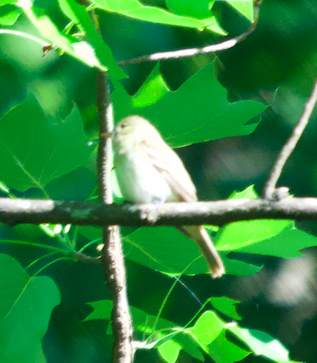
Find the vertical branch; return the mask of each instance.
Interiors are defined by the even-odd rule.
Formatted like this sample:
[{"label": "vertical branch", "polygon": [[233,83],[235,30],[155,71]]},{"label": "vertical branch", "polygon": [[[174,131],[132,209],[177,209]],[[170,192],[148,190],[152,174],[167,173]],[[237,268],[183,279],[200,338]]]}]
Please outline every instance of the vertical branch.
[{"label": "vertical branch", "polygon": [[[102,258],[104,273],[113,299],[112,324],[114,338],[113,357],[113,362],[118,363],[131,363],[133,360],[132,335],[132,326],[127,296],[126,278],[124,261],[120,234],[118,226],[103,227],[103,245]],[[112,203],[111,177],[112,159],[112,140],[102,136],[112,131],[114,125],[112,104],[110,98],[110,89],[106,73],[97,70],[97,103],[99,119],[99,135],[100,141],[98,151],[98,170],[99,198],[100,202],[110,204]]]},{"label": "vertical branch", "polygon": [[[112,323],[113,337],[114,335],[113,360],[114,363],[130,363],[133,361],[134,351],[132,345],[132,323],[128,303],[126,277],[123,253],[119,227],[117,226],[102,227],[103,248],[102,251],[102,261],[104,274],[113,300]],[[112,154],[112,140],[103,136],[113,131],[114,123],[113,109],[110,94],[110,88],[107,73],[97,70],[97,102],[99,126],[99,135],[98,160],[97,164],[98,172],[99,198],[99,202],[109,204],[113,203],[111,184]],[[92,11],[91,18],[97,30],[99,31],[98,23],[94,13]]]}]

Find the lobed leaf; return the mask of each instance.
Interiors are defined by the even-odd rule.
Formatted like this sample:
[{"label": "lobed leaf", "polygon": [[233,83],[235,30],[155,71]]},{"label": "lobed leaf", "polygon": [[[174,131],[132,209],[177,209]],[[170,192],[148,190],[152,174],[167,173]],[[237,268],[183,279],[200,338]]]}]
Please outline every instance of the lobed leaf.
[{"label": "lobed leaf", "polygon": [[22,103],[14,108],[1,119],[0,128],[0,138],[1,142],[0,157],[1,180],[10,187],[22,191],[26,190],[33,187],[44,190],[46,184],[56,178],[73,170],[82,165],[86,164],[89,158],[90,150],[87,144],[88,141],[84,133],[79,112],[78,111],[76,105],[63,123],[57,124],[50,123],[44,114],[37,101],[33,95],[29,95],[27,99]]},{"label": "lobed leaf", "polygon": [[[173,147],[179,147],[201,142],[232,136],[247,135],[253,132],[260,121],[250,124],[246,124],[249,120],[263,112],[267,106],[255,101],[241,101],[234,103],[228,103],[226,89],[221,86],[215,76],[214,62],[212,62],[197,72],[180,86],[176,91],[170,91],[158,70],[158,65],[153,71],[146,82],[146,86],[140,89],[135,95],[130,97],[122,86],[118,85],[112,95],[117,120],[132,114],[138,114],[148,119],[156,125],[167,142]],[[153,90],[152,94],[148,91],[151,86]]]}]

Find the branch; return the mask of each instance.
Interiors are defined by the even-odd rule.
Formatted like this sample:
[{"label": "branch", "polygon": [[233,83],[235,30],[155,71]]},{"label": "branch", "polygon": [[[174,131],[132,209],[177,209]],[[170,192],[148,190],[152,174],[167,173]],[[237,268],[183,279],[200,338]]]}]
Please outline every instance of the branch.
[{"label": "branch", "polygon": [[264,198],[269,199],[274,199],[278,197],[275,192],[276,192],[276,185],[279,179],[286,162],[294,150],[308,123],[317,101],[317,80],[316,82],[311,95],[308,101],[305,106],[304,111],[297,125],[294,129],[292,134],[283,147],[276,161],[269,178],[266,184],[264,191]]},{"label": "branch", "polygon": [[[126,277],[123,253],[120,232],[118,226],[113,224],[103,224],[102,233],[103,242],[104,246],[102,250],[102,259],[104,274],[113,300],[112,321],[112,327],[114,340],[113,353],[113,363],[129,363],[133,362],[134,350],[132,346],[132,322],[128,302]],[[111,180],[112,158],[112,139],[102,136],[109,133],[113,130],[114,124],[113,109],[110,96],[110,87],[107,73],[97,70],[97,102],[99,122],[99,131],[98,166],[99,202],[109,204],[113,202],[112,197]],[[98,22],[94,22],[96,29]]]},{"label": "branch", "polygon": [[[102,224],[103,245],[102,256],[104,272],[113,300],[112,321],[112,326],[114,339],[113,358],[113,363],[132,363],[134,354],[132,344],[132,325],[128,302],[125,267],[120,232],[118,226],[113,224]],[[99,118],[99,135],[98,162],[99,202],[108,204],[112,203],[111,177],[112,159],[112,142],[111,138],[106,138],[102,135],[110,133],[113,129],[114,124],[112,104],[110,98],[110,89],[106,73],[97,70],[97,103]]]},{"label": "branch", "polygon": [[200,48],[192,48],[179,50],[175,51],[161,52],[151,54],[128,60],[124,60],[117,63],[119,66],[123,67],[128,65],[141,63],[146,62],[153,62],[161,60],[166,60],[186,58],[198,55],[205,54],[214,53],[220,51],[226,50],[234,47],[238,43],[242,41],[254,31],[258,22],[259,10],[262,0],[256,0],[254,4],[254,22],[250,24],[250,25],[247,31],[236,37],[217,44],[210,45]]},{"label": "branch", "polygon": [[47,200],[33,200],[0,198],[0,222],[12,225],[24,223],[33,224],[40,224],[44,223],[104,226],[110,225],[137,226],[168,226],[204,224],[219,225],[237,221],[263,219],[288,219],[317,221],[317,198],[287,198],[276,201],[271,201],[260,199],[242,199],[208,202],[184,203],[166,203],[161,205],[159,209],[155,204],[132,205],[128,204],[115,204],[109,205],[78,201],[70,202]]}]

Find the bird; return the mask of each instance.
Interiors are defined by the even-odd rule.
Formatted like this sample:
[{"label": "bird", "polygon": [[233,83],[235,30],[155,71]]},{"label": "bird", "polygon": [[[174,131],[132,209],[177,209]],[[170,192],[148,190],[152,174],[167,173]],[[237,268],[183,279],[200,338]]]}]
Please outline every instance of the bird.
[{"label": "bird", "polygon": [[[138,204],[144,203],[185,202],[193,202],[197,201],[197,192],[194,184],[182,161],[175,151],[164,141],[160,133],[149,121],[142,117],[137,115],[133,115],[124,118],[116,125],[112,134],[114,166],[119,186],[123,197],[126,201]],[[196,242],[209,267],[212,278],[219,278],[226,272],[222,260],[214,246],[209,234],[203,226],[176,226],[180,231]]]}]

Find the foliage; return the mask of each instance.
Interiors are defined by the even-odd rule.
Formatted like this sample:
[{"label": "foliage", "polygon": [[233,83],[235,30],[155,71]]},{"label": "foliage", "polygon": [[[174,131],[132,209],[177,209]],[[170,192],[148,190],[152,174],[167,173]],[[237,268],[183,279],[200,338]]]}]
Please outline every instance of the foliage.
[{"label": "foliage", "polygon": [[[49,43],[48,52],[39,70],[29,64],[38,62],[39,48],[34,58],[25,59],[27,67],[10,73],[8,98],[4,98],[0,110],[2,117],[0,127],[1,147],[0,152],[1,192],[10,198],[21,197],[54,198],[96,200],[96,146],[93,141],[98,131],[93,72],[90,67],[109,72],[113,86],[112,97],[117,120],[129,114],[136,113],[149,119],[158,127],[169,144],[175,148],[227,137],[251,135],[261,122],[259,115],[268,107],[257,100],[242,100],[228,103],[226,89],[219,83],[215,67],[216,61],[206,57],[204,62],[195,64],[187,76],[176,89],[169,85],[158,63],[138,85],[139,90],[131,95],[125,87],[127,74],[116,63],[113,48],[104,41],[91,20],[88,11],[94,9],[99,16],[100,28],[107,27],[106,16],[117,16],[118,21],[139,21],[187,28],[202,37],[228,34],[221,25],[216,1],[192,1],[166,0],[164,6],[145,4],[135,0],[93,0],[87,9],[73,0],[59,0],[59,5],[28,0],[1,0],[0,24],[11,28],[0,29],[4,37],[13,37],[4,31],[9,29],[20,38],[33,32],[29,24]],[[0,284],[0,361],[14,363],[69,361],[102,361],[111,355],[111,333],[110,322],[112,302],[105,295],[103,282],[97,288],[93,284],[96,272],[101,280],[103,271],[95,266],[71,267],[85,270],[86,275],[75,274],[59,276],[55,263],[74,265],[73,251],[97,254],[95,247],[101,240],[99,228],[43,225],[39,228],[22,225],[12,229],[1,225],[2,245]],[[255,329],[244,328],[237,310],[239,302],[224,296],[210,296],[184,319],[179,316],[164,318],[164,310],[181,277],[209,273],[196,245],[172,227],[141,229],[123,228],[125,256],[133,272],[145,267],[170,285],[168,294],[165,287],[156,286],[165,300],[150,296],[147,301],[134,301],[131,308],[136,340],[140,350],[155,350],[162,361],[173,363],[184,354],[195,360],[203,361],[207,355],[217,363],[238,362],[249,356],[262,356],[273,362],[291,362],[288,350],[273,336]],[[291,258],[300,256],[302,249],[317,245],[317,238],[298,229],[292,221],[264,220],[234,223],[218,228],[206,225],[224,261],[228,275],[250,276],[260,271],[263,266],[245,258],[249,254]],[[80,302],[82,310],[87,302],[94,312],[80,311],[74,320],[73,329],[80,331],[72,343],[80,353],[71,352],[68,359],[62,345],[50,330],[46,337],[55,350],[40,342],[48,328],[48,322],[53,309],[60,303],[59,288],[62,292],[62,303],[71,306],[70,311]],[[227,1],[228,8],[237,11],[247,22],[253,20],[253,1]],[[230,198],[257,198],[254,187],[245,185],[244,191],[233,193]],[[136,289],[139,283],[132,272],[128,279],[130,291]],[[102,327],[100,335],[89,326],[101,320],[108,328]],[[28,44],[24,39],[15,45],[29,55]],[[85,353],[80,340],[96,340]],[[24,64],[20,55],[12,55],[12,64],[17,63]],[[57,286],[48,276],[36,276],[45,269],[57,282]],[[58,68],[64,66],[68,76],[58,77]],[[119,28],[109,28],[103,34],[105,39]],[[79,293],[82,282],[87,288],[86,295]],[[115,197],[120,201],[120,191],[116,188]],[[9,46],[4,42],[4,47],[10,55]],[[192,296],[197,299],[197,295],[188,288]],[[9,253],[21,261],[24,268]],[[33,252],[32,247],[38,247],[38,252]],[[73,282],[78,290],[70,288]],[[48,254],[39,252],[46,249]]]}]

